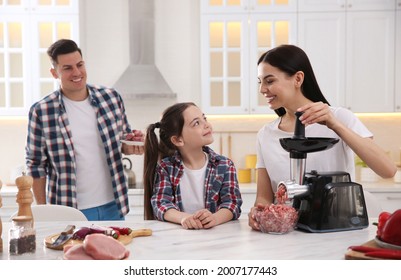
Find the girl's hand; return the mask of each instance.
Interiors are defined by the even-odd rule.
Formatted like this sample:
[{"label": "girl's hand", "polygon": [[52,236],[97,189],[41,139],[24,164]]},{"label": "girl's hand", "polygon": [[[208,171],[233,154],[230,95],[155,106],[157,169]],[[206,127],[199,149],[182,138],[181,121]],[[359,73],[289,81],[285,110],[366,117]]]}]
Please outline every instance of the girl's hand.
[{"label": "girl's hand", "polygon": [[198,211],[193,215],[195,219],[198,219],[201,223],[203,227],[203,228],[208,229],[213,227],[217,225],[218,223],[218,222],[215,215],[213,215],[210,211],[206,209],[203,209]]},{"label": "girl's hand", "polygon": [[333,114],[332,113],[328,104],[321,102],[316,102],[314,103],[310,103],[301,107],[296,110],[299,112],[303,112],[302,116],[300,118],[301,122],[305,125],[313,124],[314,123],[318,123],[326,126],[332,129],[335,125],[337,121]]},{"label": "girl's hand", "polygon": [[195,218],[194,219],[194,215],[192,215],[182,218],[181,223],[182,227],[185,229],[202,229],[203,227],[203,226],[199,219]]},{"label": "girl's hand", "polygon": [[255,213],[258,211],[264,211],[262,210],[266,207],[261,204],[257,204],[257,206],[256,207],[252,207],[249,213],[248,214],[248,223],[250,227],[254,230],[260,231],[260,228],[258,223],[255,218]]}]

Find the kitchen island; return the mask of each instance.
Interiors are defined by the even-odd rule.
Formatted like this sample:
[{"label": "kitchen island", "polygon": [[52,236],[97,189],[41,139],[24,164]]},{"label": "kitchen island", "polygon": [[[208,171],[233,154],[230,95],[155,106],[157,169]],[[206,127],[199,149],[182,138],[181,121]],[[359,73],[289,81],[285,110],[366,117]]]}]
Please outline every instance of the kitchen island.
[{"label": "kitchen island", "polygon": [[3,253],[0,253],[0,260],[63,260],[63,252],[47,248],[44,244],[44,238],[60,232],[70,223],[77,227],[89,226],[93,223],[100,225],[117,226],[127,226],[133,229],[150,228],[153,232],[152,236],[135,237],[127,247],[130,251],[130,259],[143,260],[342,260],[349,246],[362,244],[374,238],[376,229],[371,220],[369,227],[365,229],[330,233],[308,233],[296,230],[287,234],[281,235],[266,234],[251,230],[246,219],[235,220],[208,230],[185,230],[179,225],[165,222],[153,221],[130,222],[126,221],[78,222],[36,222],[36,252],[31,254],[9,255],[8,233],[11,223],[3,221]]}]

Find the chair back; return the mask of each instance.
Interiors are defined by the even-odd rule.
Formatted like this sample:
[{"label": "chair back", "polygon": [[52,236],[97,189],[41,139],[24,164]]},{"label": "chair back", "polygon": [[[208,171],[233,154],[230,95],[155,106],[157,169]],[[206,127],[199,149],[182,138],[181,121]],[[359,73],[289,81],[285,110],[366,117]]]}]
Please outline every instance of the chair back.
[{"label": "chair back", "polygon": [[[86,216],[79,210],[75,208],[67,206],[59,205],[46,204],[44,205],[33,205],[31,206],[34,222],[46,221],[87,221]],[[19,213],[18,211],[11,216],[10,220]]]}]

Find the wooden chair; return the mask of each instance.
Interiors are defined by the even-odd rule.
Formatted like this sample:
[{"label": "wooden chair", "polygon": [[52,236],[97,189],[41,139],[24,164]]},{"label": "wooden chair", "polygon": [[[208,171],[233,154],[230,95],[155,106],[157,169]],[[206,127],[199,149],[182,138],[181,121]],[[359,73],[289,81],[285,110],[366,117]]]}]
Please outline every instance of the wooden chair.
[{"label": "wooden chair", "polygon": [[[87,221],[86,216],[82,212],[75,208],[61,205],[45,204],[47,205],[33,205],[31,206],[34,222],[46,221]],[[18,211],[11,216],[10,220],[11,222],[12,218],[18,214]]]}]

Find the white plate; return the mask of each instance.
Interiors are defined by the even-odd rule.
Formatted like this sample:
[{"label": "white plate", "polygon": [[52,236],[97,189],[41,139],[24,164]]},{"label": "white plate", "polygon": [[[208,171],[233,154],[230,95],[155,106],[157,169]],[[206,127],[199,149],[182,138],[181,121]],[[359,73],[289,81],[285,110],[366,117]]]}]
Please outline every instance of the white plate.
[{"label": "white plate", "polygon": [[380,247],[390,249],[401,250],[401,246],[395,245],[388,243],[385,242],[380,240],[377,236],[375,239],[375,241],[378,245]]},{"label": "white plate", "polygon": [[131,146],[144,146],[144,142],[137,141],[121,140],[121,142]]}]

